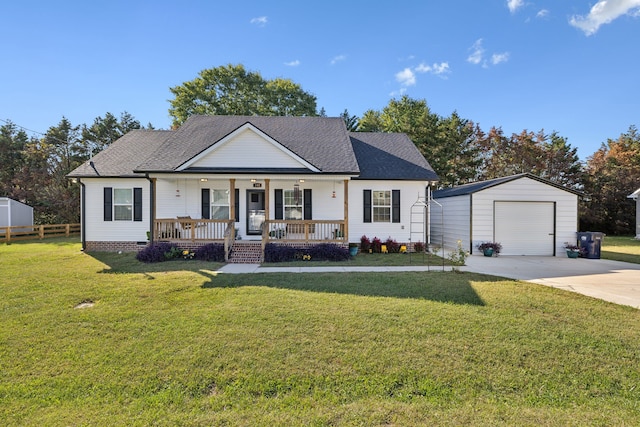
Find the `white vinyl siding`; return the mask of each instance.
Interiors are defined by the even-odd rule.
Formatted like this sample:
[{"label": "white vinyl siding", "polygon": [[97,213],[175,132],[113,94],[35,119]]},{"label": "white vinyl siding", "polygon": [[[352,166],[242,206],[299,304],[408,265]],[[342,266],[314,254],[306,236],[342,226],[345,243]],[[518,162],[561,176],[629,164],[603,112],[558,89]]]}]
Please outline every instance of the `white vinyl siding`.
[{"label": "white vinyl siding", "polygon": [[459,239],[463,249],[471,252],[471,233],[470,229],[471,195],[464,195],[436,200],[443,206],[441,207],[434,203],[431,208],[431,225],[432,233],[431,244],[436,246],[448,248],[456,248]]},{"label": "white vinyl siding", "polygon": [[266,140],[260,135],[249,129],[247,129],[235,136],[230,140],[218,147],[214,146],[211,152],[207,155],[193,163],[190,167],[220,168],[219,167],[227,168],[230,165],[242,165],[243,168],[264,168],[266,164],[271,168],[302,168],[304,165],[274,144]]},{"label": "white vinyl siding", "polygon": [[[427,183],[426,181],[383,181],[361,180],[351,180],[349,184],[349,242],[359,242],[361,237],[365,235],[371,239],[375,237],[385,240],[390,237],[396,241],[406,243],[410,241],[411,219],[411,207],[419,198],[424,200]],[[393,190],[400,190],[400,222],[379,222],[363,223],[363,190],[371,189],[375,191],[388,191],[391,195]],[[340,196],[342,192],[342,186],[336,188],[336,192]],[[314,203],[314,214],[316,207],[320,203]],[[341,207],[337,212],[342,212]]]},{"label": "white vinyl siding", "polygon": [[[84,230],[86,241],[147,241],[146,232],[150,230],[149,189],[149,181],[145,179],[125,178],[116,179],[102,178],[82,179],[85,186],[85,196],[84,205],[86,209],[85,214],[85,226]],[[105,187],[111,187],[115,190],[122,189],[130,190],[137,187],[142,188],[142,221],[104,221],[103,199]]]}]

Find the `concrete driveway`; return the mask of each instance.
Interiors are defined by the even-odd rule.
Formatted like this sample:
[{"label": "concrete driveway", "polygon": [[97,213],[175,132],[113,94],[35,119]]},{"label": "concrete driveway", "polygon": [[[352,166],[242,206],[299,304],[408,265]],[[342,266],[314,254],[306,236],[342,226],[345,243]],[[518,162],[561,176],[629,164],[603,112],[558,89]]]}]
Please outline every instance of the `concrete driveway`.
[{"label": "concrete driveway", "polygon": [[608,260],[574,259],[563,257],[507,256],[492,257],[471,256],[466,259],[466,266],[460,269],[464,271],[470,271],[527,281],[557,288],[571,291],[618,304],[640,308],[640,264],[634,264]]}]

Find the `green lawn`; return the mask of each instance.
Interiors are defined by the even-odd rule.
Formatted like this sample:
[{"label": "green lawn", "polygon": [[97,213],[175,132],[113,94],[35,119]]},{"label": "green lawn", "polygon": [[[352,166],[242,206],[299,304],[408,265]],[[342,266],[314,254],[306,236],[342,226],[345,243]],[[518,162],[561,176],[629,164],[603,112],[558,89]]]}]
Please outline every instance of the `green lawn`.
[{"label": "green lawn", "polygon": [[636,240],[633,236],[605,236],[602,243],[601,252],[601,258],[640,264],[640,240]]},{"label": "green lawn", "polygon": [[[219,265],[178,260],[154,265],[137,264],[131,254],[84,254],[76,242],[57,240],[0,246],[0,425],[68,426],[85,425],[138,425],[354,426],[385,425],[528,425],[533,426],[636,425],[640,423],[640,311],[543,286],[475,274],[450,272],[377,274],[360,273],[216,275]],[[81,302],[93,302],[92,308],[73,308]]]}]

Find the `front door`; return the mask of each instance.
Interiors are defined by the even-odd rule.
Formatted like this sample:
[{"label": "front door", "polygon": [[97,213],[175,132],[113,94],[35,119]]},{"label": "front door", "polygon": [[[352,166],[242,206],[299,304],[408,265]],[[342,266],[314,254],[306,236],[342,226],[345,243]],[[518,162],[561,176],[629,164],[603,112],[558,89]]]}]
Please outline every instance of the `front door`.
[{"label": "front door", "polygon": [[247,190],[247,216],[246,214],[247,222],[247,235],[262,235],[262,227],[265,220],[265,195],[264,190]]}]

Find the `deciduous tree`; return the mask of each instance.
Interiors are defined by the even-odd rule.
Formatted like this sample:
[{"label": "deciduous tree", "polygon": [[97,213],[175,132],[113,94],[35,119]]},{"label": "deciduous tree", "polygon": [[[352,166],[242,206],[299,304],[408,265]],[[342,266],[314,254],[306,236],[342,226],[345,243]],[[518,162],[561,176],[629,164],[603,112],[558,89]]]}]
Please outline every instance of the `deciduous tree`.
[{"label": "deciduous tree", "polygon": [[640,187],[640,134],[635,126],[631,126],[626,133],[621,134],[616,140],[609,140],[600,147],[593,155],[588,158],[586,168],[585,191],[589,197],[582,206],[581,229],[602,231],[615,234],[633,234],[635,226],[635,214],[632,203],[625,197]]},{"label": "deciduous tree", "polygon": [[268,116],[279,115],[316,116],[316,97],[305,91],[297,84],[287,79],[278,78],[271,80],[265,80],[259,73],[246,71],[243,65],[230,65],[202,70],[196,78],[170,89],[175,98],[170,101],[169,115],[173,117],[173,127],[179,126],[190,116],[195,114],[212,115],[264,115]]}]

